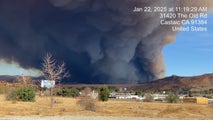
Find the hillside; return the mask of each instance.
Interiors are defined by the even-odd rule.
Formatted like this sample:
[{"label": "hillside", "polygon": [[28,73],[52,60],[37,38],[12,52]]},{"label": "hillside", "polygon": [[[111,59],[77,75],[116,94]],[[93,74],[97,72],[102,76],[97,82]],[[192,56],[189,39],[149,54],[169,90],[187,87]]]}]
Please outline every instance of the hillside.
[{"label": "hillside", "polygon": [[17,78],[17,76],[4,75],[0,75],[0,80],[3,81],[12,82],[16,80]]},{"label": "hillside", "polygon": [[136,86],[136,88],[140,88],[144,90],[168,90],[174,88],[191,88],[195,90],[208,89],[213,88],[213,74],[204,74],[204,75],[188,77],[172,76],[157,80],[153,81],[152,82],[139,85]]},{"label": "hillside", "polygon": [[[174,76],[166,77],[162,79],[156,80],[148,83],[138,84],[108,84],[108,86],[120,88],[121,87],[125,87],[129,89],[138,90],[136,89],[147,90],[170,90],[174,88],[185,88],[185,89],[189,88],[194,90],[198,90],[198,91],[202,89],[203,90],[213,89],[213,74],[204,74],[204,75],[188,77]],[[102,84],[69,84],[67,85],[63,85],[65,86],[82,88],[87,87],[93,87],[95,88],[101,85]]]},{"label": "hillside", "polygon": [[[117,87],[126,87],[130,89],[134,89],[149,90],[168,90],[174,88],[191,88],[195,90],[208,89],[213,89],[213,74],[204,74],[204,75],[188,77],[174,76],[166,77],[162,79],[156,80],[148,83],[138,84],[108,84],[108,86]],[[101,85],[102,84],[64,84],[64,86],[76,87],[80,88],[85,87],[97,87]],[[16,80],[17,76],[8,76],[4,75],[6,76],[0,76],[0,80],[2,80],[10,82]],[[37,80],[40,78],[33,78],[31,79]]]}]

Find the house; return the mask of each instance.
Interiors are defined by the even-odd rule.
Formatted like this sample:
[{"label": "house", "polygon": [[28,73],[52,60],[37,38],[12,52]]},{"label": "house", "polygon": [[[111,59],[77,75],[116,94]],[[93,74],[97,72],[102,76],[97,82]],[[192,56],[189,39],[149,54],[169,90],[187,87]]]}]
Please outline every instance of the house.
[{"label": "house", "polygon": [[165,100],[168,95],[164,94],[154,94],[152,95],[154,100],[163,100],[161,101]]},{"label": "house", "polygon": [[202,97],[187,97],[183,98],[183,103],[190,103],[203,104],[208,104],[208,98]]}]

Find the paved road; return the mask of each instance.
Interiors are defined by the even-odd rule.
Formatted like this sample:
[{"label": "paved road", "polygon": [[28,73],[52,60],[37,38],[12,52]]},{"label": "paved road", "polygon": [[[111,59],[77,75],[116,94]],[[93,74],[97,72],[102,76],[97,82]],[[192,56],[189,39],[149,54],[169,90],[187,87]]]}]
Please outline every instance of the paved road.
[{"label": "paved road", "polygon": [[1,118],[0,116],[0,120],[177,120],[179,119],[165,118],[149,118],[133,117],[101,117],[103,116],[95,117],[85,117],[69,116],[61,116],[45,117],[41,117],[34,116],[30,117],[3,117]]}]

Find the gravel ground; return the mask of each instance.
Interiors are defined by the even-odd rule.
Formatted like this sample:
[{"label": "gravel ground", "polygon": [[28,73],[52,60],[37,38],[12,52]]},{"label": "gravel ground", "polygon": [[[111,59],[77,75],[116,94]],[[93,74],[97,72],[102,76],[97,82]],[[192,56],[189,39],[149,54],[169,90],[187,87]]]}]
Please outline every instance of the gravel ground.
[{"label": "gravel ground", "polygon": [[82,117],[78,116],[80,117],[76,116],[60,116],[46,117],[42,117],[33,116],[29,117],[3,117],[1,118],[0,116],[0,120],[177,120],[179,119],[167,118],[149,118],[133,117],[104,117],[100,116],[96,117],[98,116],[94,117],[84,117],[80,116]]}]

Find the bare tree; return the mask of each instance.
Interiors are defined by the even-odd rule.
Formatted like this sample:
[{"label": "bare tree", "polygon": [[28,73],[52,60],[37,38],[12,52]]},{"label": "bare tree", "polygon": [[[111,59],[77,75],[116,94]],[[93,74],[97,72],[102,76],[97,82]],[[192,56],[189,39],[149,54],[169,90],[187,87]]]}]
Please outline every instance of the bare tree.
[{"label": "bare tree", "polygon": [[[62,64],[58,64],[56,60],[56,59],[53,58],[52,54],[49,53],[48,52],[44,58],[43,57],[42,70],[45,76],[45,78],[53,82],[51,82],[51,83],[62,80],[64,78],[66,78],[70,76],[70,74],[66,71],[65,64],[63,61]],[[51,102],[51,106],[52,106],[54,101],[53,100],[53,96],[52,98],[53,94],[52,95],[53,91],[53,87],[51,87],[50,90]]]},{"label": "bare tree", "polygon": [[26,76],[23,74],[22,74],[18,76],[17,75],[16,79],[19,84],[24,85],[34,85],[34,82],[30,76]]},{"label": "bare tree", "polygon": [[51,56],[53,55],[49,53],[48,52],[44,58],[43,57],[42,70],[44,74],[46,79],[47,78],[48,80],[57,81],[58,81],[62,79],[70,76],[68,72],[66,70],[64,61],[62,64],[57,64],[57,61]]}]

